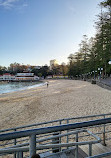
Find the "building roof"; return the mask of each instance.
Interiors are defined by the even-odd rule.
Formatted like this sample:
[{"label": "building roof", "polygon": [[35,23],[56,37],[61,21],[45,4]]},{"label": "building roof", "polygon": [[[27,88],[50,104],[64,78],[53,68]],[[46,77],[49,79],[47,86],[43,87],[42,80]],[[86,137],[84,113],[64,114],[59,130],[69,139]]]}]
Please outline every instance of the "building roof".
[{"label": "building roof", "polygon": [[2,74],[5,75],[12,75],[9,73],[4,73],[6,74]]}]

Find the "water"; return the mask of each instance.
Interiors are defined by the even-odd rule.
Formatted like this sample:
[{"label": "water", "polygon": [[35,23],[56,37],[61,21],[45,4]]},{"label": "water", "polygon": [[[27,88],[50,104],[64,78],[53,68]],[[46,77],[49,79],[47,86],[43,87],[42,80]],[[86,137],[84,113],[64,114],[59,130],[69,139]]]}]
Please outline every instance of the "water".
[{"label": "water", "polygon": [[10,83],[4,82],[0,82],[0,94],[14,92],[14,91],[18,91],[32,88],[41,86],[45,84],[46,83],[40,82],[8,82]]}]

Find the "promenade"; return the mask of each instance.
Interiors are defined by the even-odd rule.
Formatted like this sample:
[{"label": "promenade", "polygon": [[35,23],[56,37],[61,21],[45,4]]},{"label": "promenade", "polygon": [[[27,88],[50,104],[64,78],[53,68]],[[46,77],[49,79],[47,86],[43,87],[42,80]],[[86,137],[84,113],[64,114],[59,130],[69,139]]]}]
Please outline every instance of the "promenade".
[{"label": "promenade", "polygon": [[101,78],[101,82],[106,85],[111,87],[111,78],[109,77],[110,78],[102,79]]},{"label": "promenade", "polygon": [[107,79],[96,80],[96,84],[101,87],[105,89],[111,90],[111,78],[105,78]]},{"label": "promenade", "polygon": [[82,116],[99,114],[106,113],[110,113],[111,111],[111,91],[106,89],[102,88],[95,84],[91,84],[90,82],[77,80],[49,80],[49,86],[45,85],[40,87],[22,91],[14,92],[15,93],[4,94],[0,95],[0,129],[10,128],[13,127],[35,123],[43,122],[58,119],[75,117]]}]

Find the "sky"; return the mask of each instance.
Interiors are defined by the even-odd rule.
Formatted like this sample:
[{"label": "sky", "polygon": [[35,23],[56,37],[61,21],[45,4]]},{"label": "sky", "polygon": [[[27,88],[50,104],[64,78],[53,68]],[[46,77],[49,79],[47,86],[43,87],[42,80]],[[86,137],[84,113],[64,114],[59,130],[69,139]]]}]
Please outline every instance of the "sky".
[{"label": "sky", "polygon": [[0,0],[0,65],[8,67],[12,63],[16,62],[21,64],[25,64],[36,65],[42,66],[46,64],[49,65],[50,60],[56,59],[59,63],[59,64],[63,62],[67,63],[69,59],[67,59],[69,55],[78,51],[79,46],[78,46],[83,38],[83,35],[87,35],[89,38],[95,36],[96,30],[94,26],[97,19],[97,16],[100,12],[100,7],[97,5],[103,0]]}]

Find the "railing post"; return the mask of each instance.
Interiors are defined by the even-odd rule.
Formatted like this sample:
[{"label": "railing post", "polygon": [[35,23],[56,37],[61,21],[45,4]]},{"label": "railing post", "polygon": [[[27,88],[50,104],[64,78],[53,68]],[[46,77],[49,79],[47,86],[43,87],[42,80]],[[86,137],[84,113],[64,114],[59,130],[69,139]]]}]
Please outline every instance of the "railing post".
[{"label": "railing post", "polygon": [[92,144],[89,144],[89,156],[92,156]]},{"label": "railing post", "polygon": [[[61,143],[61,136],[59,139],[59,143]],[[60,119],[60,124],[61,126],[62,122]],[[61,152],[61,147],[59,149]],[[61,135],[61,130],[60,133]]]},{"label": "railing post", "polygon": [[17,158],[19,158],[19,152],[17,152]]},{"label": "railing post", "polygon": [[[17,142],[15,137],[14,141],[14,145],[16,145]],[[16,158],[16,153],[14,153],[14,158]],[[16,128],[14,131],[16,132]]]},{"label": "railing post", "polygon": [[[105,123],[103,126],[103,145],[106,146],[106,141],[105,143],[106,135],[105,137],[106,132],[105,127]],[[104,118],[105,120],[105,116],[104,114]]]},{"label": "railing post", "polygon": [[19,158],[23,158],[23,152],[19,152]]},{"label": "railing post", "polygon": [[36,154],[36,136],[37,135],[33,134],[29,137],[30,141],[29,146],[30,158],[35,154]]},{"label": "railing post", "polygon": [[[78,158],[78,145],[76,145],[75,154],[75,158]],[[75,137],[77,143],[78,141],[78,133],[76,133],[76,139]]]},{"label": "railing post", "polygon": [[[69,141],[69,136],[67,134],[67,144]],[[69,120],[67,118],[67,124],[69,124]],[[68,129],[67,132],[68,134]]]},{"label": "railing post", "polygon": [[23,152],[17,152],[17,158],[23,158]]},{"label": "railing post", "polygon": [[[59,144],[59,137],[55,138],[52,139],[52,144]],[[52,147],[52,152],[54,153],[59,152],[60,148],[58,148],[54,147],[53,149]],[[59,132],[55,132],[54,134],[53,132],[53,136],[55,136],[59,135]]]}]

